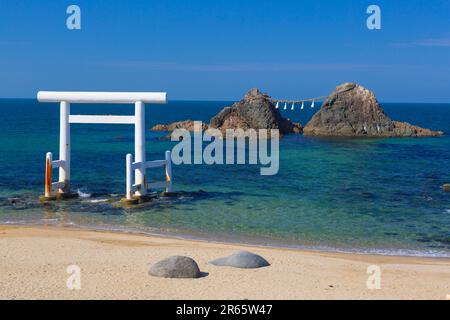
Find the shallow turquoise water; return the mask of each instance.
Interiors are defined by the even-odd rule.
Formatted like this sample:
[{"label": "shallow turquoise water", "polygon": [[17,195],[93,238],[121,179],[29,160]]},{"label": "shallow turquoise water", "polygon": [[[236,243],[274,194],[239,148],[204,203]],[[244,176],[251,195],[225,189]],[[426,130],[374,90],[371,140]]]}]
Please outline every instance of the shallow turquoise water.
[{"label": "shallow turquoise water", "polygon": [[[450,182],[450,138],[356,139],[319,139],[293,135],[284,137],[280,143],[280,170],[278,175],[270,177],[259,175],[260,167],[247,165],[221,166],[192,165],[174,166],[174,188],[186,192],[176,199],[159,200],[133,209],[123,209],[116,203],[124,192],[125,166],[125,154],[133,151],[133,128],[128,126],[110,126],[74,125],[72,131],[72,188],[90,196],[75,201],[42,205],[37,200],[43,189],[44,160],[46,151],[53,151],[57,159],[59,135],[59,111],[57,105],[39,104],[33,100],[0,100],[0,223],[44,223],[67,224],[144,232],[166,232],[204,238],[323,249],[391,254],[426,255],[450,257],[450,194],[442,192],[440,185]],[[395,119],[450,132],[450,104],[383,104],[387,113]],[[208,120],[230,102],[172,102],[166,106],[147,106],[147,126],[185,119]],[[171,148],[173,143],[158,139],[164,134],[148,132],[147,141],[148,159],[162,159],[164,151]],[[71,113],[102,114],[131,114],[134,108],[127,106],[75,106]],[[307,110],[303,112],[282,111],[291,119],[305,123],[312,115],[313,111]],[[161,171],[151,172],[152,177],[163,178]]]}]

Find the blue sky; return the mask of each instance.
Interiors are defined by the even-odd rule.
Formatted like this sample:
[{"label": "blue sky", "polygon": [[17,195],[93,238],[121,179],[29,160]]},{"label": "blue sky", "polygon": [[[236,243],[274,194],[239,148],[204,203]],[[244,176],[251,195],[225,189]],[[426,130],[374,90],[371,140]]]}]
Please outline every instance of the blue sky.
[{"label": "blue sky", "polygon": [[[0,97],[34,97],[37,90],[167,91],[172,99],[198,99],[237,100],[251,87],[258,87],[277,98],[303,98],[327,94],[339,83],[351,81],[359,83],[375,91],[380,101],[388,102],[450,102],[450,0],[370,1],[345,0],[337,1],[315,0],[306,1],[200,0],[196,1],[176,0],[165,1],[137,0],[50,0],[0,0]],[[382,30],[371,31],[366,28],[366,9],[371,4],[380,5],[382,12]],[[76,3],[81,9],[82,29],[70,31],[66,27],[66,7]]]}]

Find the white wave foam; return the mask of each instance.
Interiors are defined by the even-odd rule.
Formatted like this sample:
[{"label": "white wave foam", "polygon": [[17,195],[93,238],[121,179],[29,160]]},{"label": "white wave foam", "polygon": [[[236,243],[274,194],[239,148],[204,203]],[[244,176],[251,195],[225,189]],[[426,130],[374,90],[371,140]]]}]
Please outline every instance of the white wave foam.
[{"label": "white wave foam", "polygon": [[101,203],[106,202],[109,200],[107,199],[91,199],[93,200],[89,200],[88,202],[93,203]]},{"label": "white wave foam", "polygon": [[82,190],[78,189],[77,192],[80,198],[89,198],[91,197],[91,193],[80,191]]},{"label": "white wave foam", "polygon": [[61,220],[58,218],[50,218],[46,219],[41,219],[41,221],[46,223],[57,222]]}]

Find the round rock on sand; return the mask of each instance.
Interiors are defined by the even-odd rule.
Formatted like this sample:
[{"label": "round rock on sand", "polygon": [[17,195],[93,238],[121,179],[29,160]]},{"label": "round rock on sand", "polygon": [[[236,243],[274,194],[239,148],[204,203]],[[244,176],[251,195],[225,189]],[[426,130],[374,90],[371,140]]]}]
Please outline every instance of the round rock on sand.
[{"label": "round rock on sand", "polygon": [[149,274],[156,277],[173,278],[180,278],[184,279],[189,278],[198,278],[202,275],[197,264],[192,258],[181,256],[172,256],[157,263],[152,266],[149,271]]},{"label": "round rock on sand", "polygon": [[264,258],[256,254],[250,252],[244,251],[238,251],[227,257],[219,258],[208,263],[216,266],[228,266],[238,268],[250,269],[266,267],[271,265]]}]

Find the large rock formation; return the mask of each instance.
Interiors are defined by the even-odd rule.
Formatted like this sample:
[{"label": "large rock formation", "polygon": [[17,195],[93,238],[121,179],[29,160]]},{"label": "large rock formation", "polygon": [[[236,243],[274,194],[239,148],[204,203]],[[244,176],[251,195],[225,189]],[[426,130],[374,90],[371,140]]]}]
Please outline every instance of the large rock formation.
[{"label": "large rock formation", "polygon": [[359,85],[352,83],[346,83],[337,87],[336,89],[326,100],[318,113],[317,112],[304,128],[304,134],[311,136],[332,136],[355,137],[410,137],[439,136],[443,135],[443,132],[437,132],[415,126],[408,123],[399,122],[391,120],[385,113],[379,104],[373,92]]},{"label": "large rock formation", "polygon": [[[242,100],[229,107],[225,107],[220,113],[211,119],[209,126],[204,124],[202,130],[206,130],[209,128],[220,129],[225,135],[226,129],[279,129],[280,134],[298,133],[302,133],[302,126],[287,119],[282,117],[279,111],[275,108],[272,98],[256,89],[251,89]],[[193,131],[193,121],[187,120],[165,125],[156,125],[150,130],[157,131],[171,131],[182,128]]]},{"label": "large rock formation", "polygon": [[282,117],[279,111],[275,108],[272,98],[256,89],[251,89],[242,100],[229,107],[224,108],[220,113],[211,119],[210,123],[210,127],[219,129],[224,132],[227,129],[251,129],[279,129],[281,134],[297,133],[301,133],[302,129],[301,125],[294,123],[290,120]]}]

